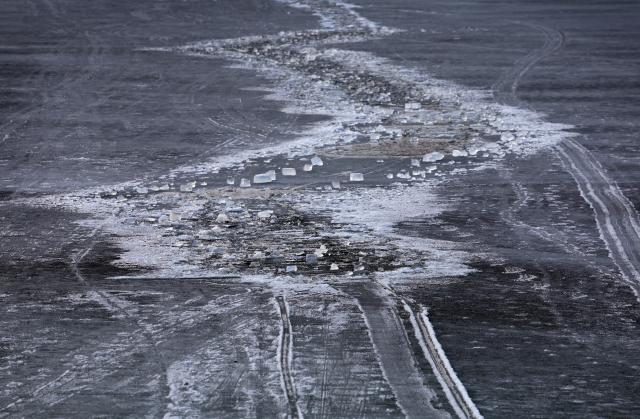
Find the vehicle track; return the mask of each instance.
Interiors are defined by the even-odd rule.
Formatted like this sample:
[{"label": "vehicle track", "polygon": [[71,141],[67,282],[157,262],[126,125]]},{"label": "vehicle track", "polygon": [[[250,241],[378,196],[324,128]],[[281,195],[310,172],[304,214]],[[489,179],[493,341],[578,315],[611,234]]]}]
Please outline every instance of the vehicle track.
[{"label": "vehicle track", "polygon": [[[619,269],[624,282],[630,286],[640,302],[640,256],[637,252],[640,247],[640,223],[638,214],[633,205],[622,192],[616,182],[607,175],[606,171],[589,150],[573,139],[566,139],[554,147],[555,152],[563,163],[564,167],[576,182],[582,196],[593,210],[600,235],[608,250],[610,257]],[[492,87],[495,98],[504,103],[513,105],[518,103],[517,90],[522,79],[537,63],[563,47],[565,40],[563,32],[538,24],[515,22],[521,25],[536,29],[544,35],[544,45],[516,62],[513,68],[502,76]]]},{"label": "vehicle track", "polygon": [[416,314],[412,308],[404,301],[402,301],[405,311],[409,314],[411,323],[414,329],[415,336],[419,343],[423,351],[425,357],[431,366],[433,371],[441,385],[446,396],[451,406],[460,419],[479,419],[483,417],[474,403],[468,394],[464,386],[457,376],[437,339],[435,332],[428,318],[426,309],[421,308],[420,313]]},{"label": "vehicle track", "polygon": [[397,399],[397,403],[407,418],[442,417],[444,413],[434,408],[430,402],[435,396],[435,392],[425,386],[415,363],[406,332],[396,310],[396,299],[386,295],[381,295],[379,285],[365,282],[359,285],[355,284],[343,290],[356,299],[363,314],[369,335],[385,378]]},{"label": "vehicle track", "polygon": [[515,65],[501,76],[492,86],[493,95],[499,102],[514,106],[523,105],[517,96],[517,90],[523,77],[541,60],[551,55],[563,47],[565,42],[565,37],[562,32],[542,25],[532,23],[515,21],[514,23],[534,29],[541,33],[544,37],[544,43],[542,47],[532,51],[524,57],[516,61]]},{"label": "vehicle track", "polygon": [[281,335],[278,350],[278,354],[281,377],[288,403],[289,409],[289,418],[303,418],[298,403],[296,390],[292,375],[293,345],[290,319],[286,299],[282,296],[277,296],[276,299],[281,317]]}]

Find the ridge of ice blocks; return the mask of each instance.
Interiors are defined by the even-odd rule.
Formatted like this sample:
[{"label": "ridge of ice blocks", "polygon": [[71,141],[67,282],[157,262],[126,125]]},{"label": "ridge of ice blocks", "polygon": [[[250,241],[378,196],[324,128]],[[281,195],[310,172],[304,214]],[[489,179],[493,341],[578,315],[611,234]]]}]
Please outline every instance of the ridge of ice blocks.
[{"label": "ridge of ice blocks", "polygon": [[239,186],[244,188],[252,186],[251,185],[251,183],[249,179],[243,178],[242,178],[240,182]]},{"label": "ridge of ice blocks", "polygon": [[311,164],[314,166],[323,166],[323,160],[318,156],[313,156],[315,157],[311,158]]},{"label": "ridge of ice blocks", "polygon": [[452,151],[452,156],[457,157],[464,157],[468,156],[468,152],[464,150],[457,150],[457,149]]},{"label": "ridge of ice blocks", "polygon": [[282,168],[282,175],[285,176],[296,176],[296,169],[294,168]]},{"label": "ridge of ice blocks", "polygon": [[362,182],[364,179],[364,175],[361,173],[352,172],[351,174],[350,172],[350,178],[349,178],[351,182]]},{"label": "ridge of ice blocks", "polygon": [[303,166],[303,171],[307,172],[312,170],[313,169],[313,165],[308,163]]},{"label": "ridge of ice blocks", "polygon": [[417,110],[421,109],[422,105],[418,102],[406,102],[404,106],[405,110]]},{"label": "ridge of ice blocks", "polygon": [[258,184],[269,183],[275,180],[275,171],[272,176],[272,174],[268,172],[264,173],[262,173],[254,175],[253,180],[253,184]]},{"label": "ridge of ice blocks", "polygon": [[425,154],[423,158],[423,162],[435,162],[441,160],[445,157],[443,153],[437,152],[430,152],[432,153]]}]

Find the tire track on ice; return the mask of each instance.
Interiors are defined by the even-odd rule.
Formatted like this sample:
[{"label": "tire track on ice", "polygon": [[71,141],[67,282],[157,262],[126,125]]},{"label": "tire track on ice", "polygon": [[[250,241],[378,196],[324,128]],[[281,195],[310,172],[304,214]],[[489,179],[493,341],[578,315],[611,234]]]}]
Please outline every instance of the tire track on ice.
[{"label": "tire track on ice", "polygon": [[295,418],[302,419],[303,417],[298,404],[297,395],[295,386],[292,375],[293,345],[291,329],[292,329],[286,299],[282,296],[278,296],[276,299],[281,318],[281,334],[278,349],[278,356],[281,374],[282,384],[287,400],[289,408],[289,418]]},{"label": "tire track on ice", "polygon": [[437,338],[433,327],[428,318],[426,309],[421,309],[418,316],[405,301],[402,301],[405,311],[409,314],[411,323],[416,337],[423,351],[425,357],[431,366],[433,371],[442,387],[445,394],[451,406],[459,417],[463,419],[478,419],[483,418],[475,404],[469,396],[464,386],[457,376]]},{"label": "tire track on ice", "polygon": [[396,300],[387,295],[381,295],[377,284],[363,283],[359,286],[355,284],[343,290],[356,300],[363,315],[372,344],[379,361],[384,376],[391,388],[397,400],[398,405],[407,418],[444,417],[444,412],[434,408],[430,401],[436,397],[435,392],[424,385],[421,375],[416,366],[405,329],[397,314],[395,306]]},{"label": "tire track on ice", "polygon": [[[633,205],[620,189],[616,182],[608,176],[606,171],[590,151],[573,139],[569,138],[554,146],[554,150],[562,162],[565,169],[575,180],[582,197],[592,208],[600,235],[609,252],[610,257],[620,271],[623,281],[630,287],[640,302],[640,256],[637,252],[640,248],[640,223],[638,214]],[[565,40],[563,32],[538,24],[516,22],[516,23],[533,28],[542,33],[545,39],[542,47],[533,51],[517,62],[515,66],[501,77],[492,87],[495,98],[504,103],[513,105],[518,104],[516,92],[523,77],[540,61],[563,47]]]}]

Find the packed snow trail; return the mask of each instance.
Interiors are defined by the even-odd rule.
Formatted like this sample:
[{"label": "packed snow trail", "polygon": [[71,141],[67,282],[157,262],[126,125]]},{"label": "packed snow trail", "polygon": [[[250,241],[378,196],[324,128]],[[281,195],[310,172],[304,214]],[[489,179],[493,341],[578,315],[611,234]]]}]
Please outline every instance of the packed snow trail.
[{"label": "packed snow trail", "polygon": [[[561,159],[565,168],[575,180],[582,196],[593,210],[600,235],[608,250],[610,257],[619,269],[623,279],[632,289],[636,296],[640,300],[640,240],[640,223],[638,214],[633,205],[622,192],[614,180],[609,177],[605,170],[590,151],[573,139],[566,139],[553,147],[555,152]],[[521,59],[492,86],[494,96],[501,102],[511,105],[519,104],[516,94],[520,81],[538,62],[554,53],[564,45],[565,38],[562,32],[542,25],[516,22],[535,29],[544,35],[544,45]]]}]

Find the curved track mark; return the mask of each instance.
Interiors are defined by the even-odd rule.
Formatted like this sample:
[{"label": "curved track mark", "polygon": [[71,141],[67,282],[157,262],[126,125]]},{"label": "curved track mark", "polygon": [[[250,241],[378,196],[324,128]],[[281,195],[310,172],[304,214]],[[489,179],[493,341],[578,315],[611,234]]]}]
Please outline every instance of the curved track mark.
[{"label": "curved track mark", "polygon": [[[573,139],[567,139],[555,146],[555,151],[561,160],[565,168],[577,183],[580,193],[593,210],[600,235],[608,250],[610,257],[621,272],[623,281],[631,287],[636,296],[640,301],[640,256],[637,251],[640,247],[640,223],[638,214],[634,206],[622,192],[616,182],[608,176],[605,170],[590,151]],[[544,45],[539,49],[535,50],[517,62],[515,66],[501,77],[493,86],[494,97],[503,103],[512,104],[518,103],[516,92],[520,82],[526,73],[534,67],[539,61],[555,52],[564,45],[565,38],[561,31],[536,24],[516,22],[535,29],[544,34]]]},{"label": "curved track mark", "polygon": [[557,51],[564,46],[565,40],[564,34],[560,31],[538,24],[519,22],[512,22],[514,23],[532,28],[540,32],[544,37],[544,43],[542,47],[531,52],[523,58],[519,59],[511,69],[503,74],[492,86],[492,90],[496,99],[500,102],[515,106],[516,105],[522,105],[516,95],[517,90],[521,81],[525,74],[531,70],[538,62]]}]

